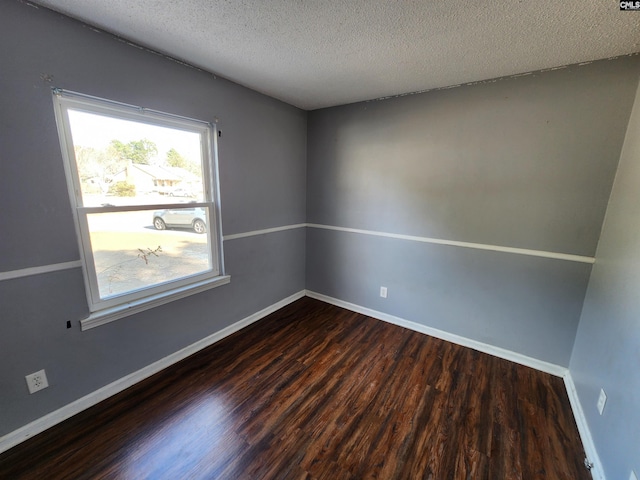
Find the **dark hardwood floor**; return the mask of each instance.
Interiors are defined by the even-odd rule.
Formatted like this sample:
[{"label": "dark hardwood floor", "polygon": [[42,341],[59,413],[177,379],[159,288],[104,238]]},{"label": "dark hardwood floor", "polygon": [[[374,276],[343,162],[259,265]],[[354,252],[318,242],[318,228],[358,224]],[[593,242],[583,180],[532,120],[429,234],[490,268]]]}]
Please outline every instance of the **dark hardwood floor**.
[{"label": "dark hardwood floor", "polygon": [[82,479],[105,478],[132,479],[370,479],[591,479],[583,463],[584,453],[561,379],[500,359],[313,300],[307,297],[0,455],[0,479]]}]

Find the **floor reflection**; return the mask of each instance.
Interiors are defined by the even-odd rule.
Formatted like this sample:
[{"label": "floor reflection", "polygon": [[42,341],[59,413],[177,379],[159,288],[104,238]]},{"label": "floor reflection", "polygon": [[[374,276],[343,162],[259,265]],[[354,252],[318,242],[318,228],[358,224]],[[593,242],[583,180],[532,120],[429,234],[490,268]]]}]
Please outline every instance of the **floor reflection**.
[{"label": "floor reflection", "polygon": [[[233,414],[226,404],[222,395],[212,394],[205,398],[199,398],[164,420],[156,418],[159,412],[150,412],[149,429],[132,441],[127,450],[127,457],[123,462],[122,478],[135,479],[146,479],[215,478],[243,447],[242,442],[232,429]],[[215,465],[216,471],[210,471]]]}]

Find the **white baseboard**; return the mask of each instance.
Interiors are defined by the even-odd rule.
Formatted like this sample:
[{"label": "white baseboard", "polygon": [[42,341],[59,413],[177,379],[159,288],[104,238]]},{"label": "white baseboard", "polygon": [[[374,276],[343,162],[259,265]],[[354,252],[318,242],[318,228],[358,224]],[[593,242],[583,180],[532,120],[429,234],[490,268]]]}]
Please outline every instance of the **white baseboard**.
[{"label": "white baseboard", "polygon": [[209,346],[297,300],[305,296],[305,291],[300,291],[221,330],[190,345],[141,369],[115,381],[63,407],[40,418],[0,438],[0,453],[1,453],[24,441],[108,398]]},{"label": "white baseboard", "polygon": [[593,463],[592,476],[594,480],[606,480],[603,469],[592,438],[569,370],[565,367],[546,362],[514,352],[410,321],[311,291],[307,290],[299,292],[276,303],[168,356],[93,392],[0,438],[0,454],[27,439],[118,393],[251,324],[306,295],[312,298],[381,320],[393,324],[483,352],[563,378],[576,422],[588,460]]},{"label": "white baseboard", "polygon": [[593,464],[591,472],[593,480],[607,480],[598,455],[571,376],[568,368],[543,361],[498,347],[420,324],[364,307],[311,291],[307,290],[306,295],[312,298],[403,327],[463,346],[496,356],[531,368],[563,378],[573,413],[588,461]]},{"label": "white baseboard", "polygon": [[396,325],[422,333],[504,359],[559,377],[564,377],[568,372],[568,368],[537,359],[515,352],[444,331],[364,307],[311,291],[307,290],[306,295],[313,298],[359,313]]},{"label": "white baseboard", "polygon": [[569,371],[563,378],[573,413],[588,461],[592,463],[591,475],[594,480],[606,480],[603,468],[589,429],[575,385]]}]

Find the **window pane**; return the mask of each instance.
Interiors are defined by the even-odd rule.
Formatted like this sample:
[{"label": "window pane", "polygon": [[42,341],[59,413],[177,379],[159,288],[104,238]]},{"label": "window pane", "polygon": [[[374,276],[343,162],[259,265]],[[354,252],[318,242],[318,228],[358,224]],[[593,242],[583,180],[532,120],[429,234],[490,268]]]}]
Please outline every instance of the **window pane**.
[{"label": "window pane", "polygon": [[68,111],[82,198],[83,206],[124,205],[144,205],[170,202],[174,203],[205,200],[202,169],[201,137],[199,133],[69,109]]},{"label": "window pane", "polygon": [[149,210],[142,211],[90,214],[87,217],[100,298],[104,299],[171,281],[211,271],[213,263],[206,230],[208,223],[207,209],[198,207],[155,211]]}]

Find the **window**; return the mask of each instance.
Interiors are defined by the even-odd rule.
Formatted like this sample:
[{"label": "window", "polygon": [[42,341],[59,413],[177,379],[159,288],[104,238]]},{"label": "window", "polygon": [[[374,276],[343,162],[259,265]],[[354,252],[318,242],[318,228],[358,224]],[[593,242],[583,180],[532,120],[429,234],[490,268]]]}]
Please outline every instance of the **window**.
[{"label": "window", "polygon": [[60,90],[54,90],[54,101],[69,190],[76,223],[90,315],[82,324],[84,329],[230,281],[223,273],[216,175],[216,127],[207,123]]}]

